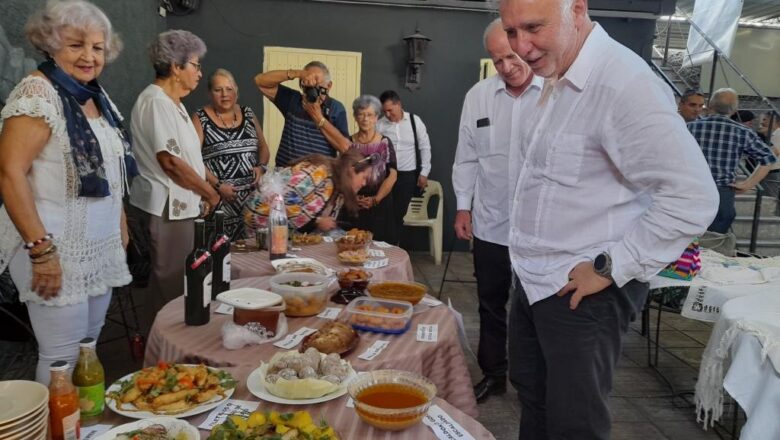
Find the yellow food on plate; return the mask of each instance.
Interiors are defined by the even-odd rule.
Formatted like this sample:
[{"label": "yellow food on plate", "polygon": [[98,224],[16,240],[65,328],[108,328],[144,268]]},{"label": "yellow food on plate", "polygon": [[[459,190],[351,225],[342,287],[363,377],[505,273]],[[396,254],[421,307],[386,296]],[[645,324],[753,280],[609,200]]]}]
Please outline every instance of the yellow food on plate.
[{"label": "yellow food on plate", "polygon": [[308,411],[298,411],[291,413],[280,413],[276,411],[265,412],[255,411],[245,418],[238,416],[231,416],[223,423],[214,427],[211,431],[208,440],[241,440],[245,439],[260,440],[269,440],[281,438],[285,440],[339,440],[339,436],[333,428],[321,417],[316,420]]},{"label": "yellow food on plate", "polygon": [[364,248],[359,250],[349,250],[343,251],[338,253],[338,260],[343,263],[348,264],[361,264],[366,262],[368,258],[367,252]]},{"label": "yellow food on plate", "polygon": [[321,243],[323,238],[321,234],[297,233],[292,234],[292,241],[294,245],[312,245]]}]

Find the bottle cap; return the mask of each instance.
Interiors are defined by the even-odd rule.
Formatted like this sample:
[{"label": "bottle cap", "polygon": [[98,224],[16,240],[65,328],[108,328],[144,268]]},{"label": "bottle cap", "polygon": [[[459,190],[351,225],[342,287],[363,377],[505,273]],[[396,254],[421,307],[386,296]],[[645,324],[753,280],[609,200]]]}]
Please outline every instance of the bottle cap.
[{"label": "bottle cap", "polygon": [[202,224],[205,223],[205,220],[201,218],[198,218],[194,220],[195,225],[196,224],[200,224],[198,223]]},{"label": "bottle cap", "polygon": [[87,337],[79,341],[79,343],[80,347],[85,348],[95,348],[96,346],[96,340],[91,337]]},{"label": "bottle cap", "polygon": [[61,361],[56,361],[51,364],[50,367],[50,372],[67,371],[69,368],[69,363],[66,361],[59,360]]}]

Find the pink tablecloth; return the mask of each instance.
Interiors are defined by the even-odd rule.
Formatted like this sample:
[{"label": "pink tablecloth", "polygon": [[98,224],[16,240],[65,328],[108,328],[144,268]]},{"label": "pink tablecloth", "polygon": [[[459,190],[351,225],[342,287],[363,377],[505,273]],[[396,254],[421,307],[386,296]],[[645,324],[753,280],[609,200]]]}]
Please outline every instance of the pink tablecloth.
[{"label": "pink tablecloth", "polygon": [[[304,406],[295,406],[270,403],[261,401],[258,409],[264,411],[276,410],[282,412],[289,412],[304,409],[309,411],[317,421],[321,415],[337,430],[343,440],[367,439],[412,440],[437,439],[432,431],[425,425],[421,423],[404,431],[398,432],[390,432],[378,430],[362,422],[352,408],[346,407],[347,396],[342,397],[320,404]],[[476,439],[494,439],[493,435],[476,420],[437,396],[433,403],[441,408]],[[237,379],[239,384],[232,398],[243,400],[258,401],[246,388],[246,379],[255,367],[246,365],[239,367],[230,367],[224,368]],[[101,423],[116,425],[132,421],[131,420],[113,413],[108,413]],[[208,412],[188,419],[191,424],[197,427],[204,421]],[[208,438],[208,432],[200,430],[202,439]]]},{"label": "pink tablecloth", "polygon": [[[271,265],[267,250],[247,253],[232,253],[231,258],[231,278],[235,280],[253,277],[270,276],[276,273]],[[372,249],[383,250],[389,261],[389,265],[378,269],[369,269],[373,274],[373,281],[415,281],[409,255],[402,249],[398,247],[380,248],[372,245]],[[314,258],[326,266],[339,271],[355,266],[345,266],[338,261],[336,243],[322,243],[317,245],[303,245],[297,250],[290,252],[300,257]]]},{"label": "pink tablecloth", "polygon": [[[444,305],[433,307],[418,305],[409,331],[401,335],[387,335],[360,331],[361,339],[358,346],[346,357],[357,371],[391,368],[412,371],[426,376],[436,384],[439,396],[470,416],[477,417],[478,411],[464,354],[458,337],[456,321],[451,311]],[[159,361],[195,363],[202,362],[215,367],[258,367],[262,361],[268,361],[279,349],[271,344],[253,345],[237,350],[227,350],[222,345],[221,328],[232,316],[213,313],[213,306],[210,322],[204,326],[192,327],[184,324],[183,296],[170,302],[158,313],[149,335],[144,364],[153,365]],[[417,324],[438,324],[438,341],[434,343],[416,341]],[[290,333],[301,327],[318,328],[328,321],[315,316],[306,318],[287,318]],[[357,357],[378,339],[391,341],[389,346],[377,357],[370,361],[361,360]],[[231,287],[267,287],[268,279],[263,277],[236,280]]]}]

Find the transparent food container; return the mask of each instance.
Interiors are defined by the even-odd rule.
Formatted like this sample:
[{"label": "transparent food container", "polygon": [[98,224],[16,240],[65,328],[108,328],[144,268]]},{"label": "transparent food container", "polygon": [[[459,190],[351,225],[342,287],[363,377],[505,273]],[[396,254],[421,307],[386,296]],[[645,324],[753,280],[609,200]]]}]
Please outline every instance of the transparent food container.
[{"label": "transparent food container", "polygon": [[413,312],[413,308],[412,304],[406,301],[401,301],[371,298],[358,298],[349,303],[346,309],[347,317],[347,322],[352,325],[354,329],[380,333],[395,334],[400,334],[405,332],[409,329]]},{"label": "transparent food container", "polygon": [[[316,315],[326,308],[336,278],[314,273],[282,273],[270,278],[271,291],[282,296],[286,305],[285,315],[292,317],[300,317]],[[300,283],[298,287],[287,283]]]}]

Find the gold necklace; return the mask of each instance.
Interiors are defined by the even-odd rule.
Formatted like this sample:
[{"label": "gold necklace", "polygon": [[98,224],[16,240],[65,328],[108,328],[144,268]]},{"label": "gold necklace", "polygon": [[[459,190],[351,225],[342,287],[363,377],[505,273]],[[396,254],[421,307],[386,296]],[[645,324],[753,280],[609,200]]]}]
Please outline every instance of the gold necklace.
[{"label": "gold necklace", "polygon": [[216,114],[223,126],[227,128],[232,129],[237,125],[237,113],[234,108],[233,110],[233,115],[234,117],[233,121],[229,127],[227,123],[226,123],[218,111],[215,108],[214,113]]}]

